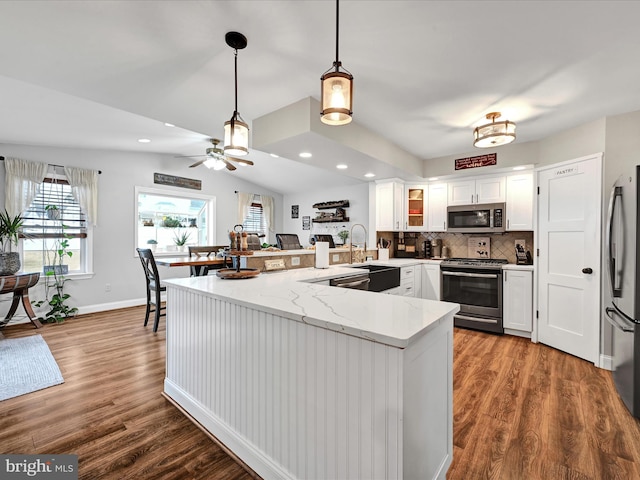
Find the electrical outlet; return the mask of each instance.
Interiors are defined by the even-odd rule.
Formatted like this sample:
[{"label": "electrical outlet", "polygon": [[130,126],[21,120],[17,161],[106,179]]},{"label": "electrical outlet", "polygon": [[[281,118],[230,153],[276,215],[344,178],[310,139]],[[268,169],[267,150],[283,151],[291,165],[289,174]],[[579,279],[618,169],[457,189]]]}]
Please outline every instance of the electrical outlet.
[{"label": "electrical outlet", "polygon": [[300,264],[300,257],[292,257],[291,260],[291,265],[294,266],[299,266]]},{"label": "electrical outlet", "polygon": [[105,292],[110,292],[111,290],[111,284],[107,283],[106,285],[105,283]]},{"label": "electrical outlet", "polygon": [[334,254],[332,258],[332,261],[335,263],[339,262],[340,258],[340,255],[338,254]]}]

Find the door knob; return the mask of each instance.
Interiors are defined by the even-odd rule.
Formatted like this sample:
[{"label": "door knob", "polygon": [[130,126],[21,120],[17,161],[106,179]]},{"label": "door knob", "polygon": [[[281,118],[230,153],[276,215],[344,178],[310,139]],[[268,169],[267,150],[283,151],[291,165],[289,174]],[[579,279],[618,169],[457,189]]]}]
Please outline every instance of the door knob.
[{"label": "door knob", "polygon": [[587,274],[592,274],[593,272],[592,268],[587,267],[582,269],[582,273]]}]

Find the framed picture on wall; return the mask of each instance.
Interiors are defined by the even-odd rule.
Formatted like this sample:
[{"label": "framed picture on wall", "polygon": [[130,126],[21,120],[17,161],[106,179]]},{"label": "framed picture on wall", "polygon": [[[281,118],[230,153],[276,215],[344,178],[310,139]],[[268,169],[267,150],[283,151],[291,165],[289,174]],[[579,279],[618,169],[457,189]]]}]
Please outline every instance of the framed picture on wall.
[{"label": "framed picture on wall", "polygon": [[311,221],[310,220],[310,216],[303,216],[302,219],[302,229],[305,230],[310,230]]},{"label": "framed picture on wall", "polygon": [[291,208],[291,218],[293,219],[295,219],[299,218],[299,205],[292,205]]}]

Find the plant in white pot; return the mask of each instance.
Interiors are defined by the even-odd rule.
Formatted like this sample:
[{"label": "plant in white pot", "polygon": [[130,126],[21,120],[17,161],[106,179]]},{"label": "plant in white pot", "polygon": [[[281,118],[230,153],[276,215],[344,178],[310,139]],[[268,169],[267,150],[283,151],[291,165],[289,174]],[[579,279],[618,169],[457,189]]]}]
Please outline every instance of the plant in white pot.
[{"label": "plant in white pot", "polygon": [[18,244],[20,230],[23,224],[23,217],[19,214],[12,218],[5,209],[4,213],[0,213],[0,276],[7,275],[12,275],[19,271],[21,267],[19,253],[12,251],[12,247]]},{"label": "plant in white pot", "polygon": [[174,235],[174,242],[176,245],[179,251],[185,251],[186,247],[186,245],[190,237],[190,233],[188,232],[183,232],[178,234]]},{"label": "plant in white pot", "polygon": [[148,248],[153,252],[155,252],[157,247],[158,242],[154,239],[148,239],[147,242]]}]

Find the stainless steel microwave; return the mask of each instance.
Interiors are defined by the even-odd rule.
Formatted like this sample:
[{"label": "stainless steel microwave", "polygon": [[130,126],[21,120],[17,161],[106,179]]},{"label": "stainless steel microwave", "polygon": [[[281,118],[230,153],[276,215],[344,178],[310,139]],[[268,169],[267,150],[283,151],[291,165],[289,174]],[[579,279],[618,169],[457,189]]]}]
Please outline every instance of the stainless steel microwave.
[{"label": "stainless steel microwave", "polygon": [[506,220],[504,219],[505,211],[505,203],[495,203],[491,204],[478,204],[451,206],[447,207],[447,232],[456,233],[496,233],[505,232]]}]

